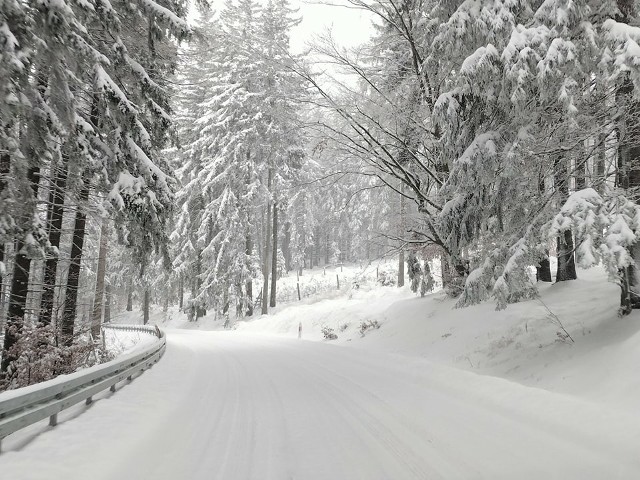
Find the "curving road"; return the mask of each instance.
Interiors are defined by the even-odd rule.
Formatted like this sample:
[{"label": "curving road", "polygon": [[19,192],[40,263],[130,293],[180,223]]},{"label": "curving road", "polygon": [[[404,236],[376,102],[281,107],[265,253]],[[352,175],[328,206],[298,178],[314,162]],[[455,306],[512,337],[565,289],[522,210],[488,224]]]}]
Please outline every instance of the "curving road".
[{"label": "curving road", "polygon": [[539,479],[640,479],[640,415],[612,411],[582,400],[433,364],[419,359],[369,353],[361,350],[290,339],[244,335],[236,332],[168,331],[168,351],[158,365],[112,395],[107,392],[91,406],[77,408],[55,430],[40,424],[6,439],[0,461],[0,476],[3,480],[56,479],[286,480]]}]

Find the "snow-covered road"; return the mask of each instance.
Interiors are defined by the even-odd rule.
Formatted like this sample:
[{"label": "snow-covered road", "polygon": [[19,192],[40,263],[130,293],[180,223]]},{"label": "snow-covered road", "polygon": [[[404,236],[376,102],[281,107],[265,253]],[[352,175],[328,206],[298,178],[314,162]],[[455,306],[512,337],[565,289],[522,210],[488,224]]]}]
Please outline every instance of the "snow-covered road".
[{"label": "snow-covered road", "polygon": [[39,479],[268,480],[485,479],[640,479],[640,414],[621,413],[578,399],[413,359],[312,342],[226,332],[174,331],[169,331],[167,354],[155,367],[113,395],[105,393],[100,401],[67,414],[75,417],[52,430],[42,425],[6,439],[0,462],[0,478],[16,480]]}]

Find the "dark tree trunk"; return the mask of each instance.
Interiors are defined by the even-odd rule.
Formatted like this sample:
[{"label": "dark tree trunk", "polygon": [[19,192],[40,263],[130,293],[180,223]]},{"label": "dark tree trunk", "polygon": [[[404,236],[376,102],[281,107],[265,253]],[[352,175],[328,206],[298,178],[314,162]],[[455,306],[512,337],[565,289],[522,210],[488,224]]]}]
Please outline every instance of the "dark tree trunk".
[{"label": "dark tree trunk", "polygon": [[[403,287],[405,280],[405,258],[404,245],[400,245],[399,255],[398,276],[397,283],[398,287]],[[401,190],[400,205],[400,224],[399,228],[401,237],[405,234],[405,220],[406,200],[404,194],[404,183],[401,183],[400,190]]]},{"label": "dark tree trunk", "polygon": [[89,182],[88,175],[83,175],[83,185],[79,195],[74,227],[66,288],[61,325],[62,342],[66,346],[70,346],[73,341],[78,295],[78,290],[84,241],[86,228],[86,214],[83,210],[87,204],[89,193]]},{"label": "dark tree trunk", "polygon": [[[571,230],[567,230],[559,235],[557,239],[557,265],[556,282],[574,280],[577,278],[575,263],[574,243]],[[566,159],[561,153],[554,161],[554,187],[558,195],[558,199],[561,206],[565,202],[569,195],[568,174]]]},{"label": "dark tree trunk", "polygon": [[325,238],[325,265],[328,265],[330,260],[330,235],[328,231],[327,232]]},{"label": "dark tree trunk", "polygon": [[595,164],[595,178],[593,183],[599,193],[603,193],[605,184],[606,160],[606,138],[604,134],[600,134],[598,138],[599,145],[597,150],[597,154]]},{"label": "dark tree trunk", "polygon": [[270,303],[270,307],[275,307],[276,305],[277,270],[278,258],[278,244],[277,240],[278,234],[278,217],[277,202],[274,201],[273,210],[273,222],[272,243],[273,241],[271,268],[271,280]]},{"label": "dark tree trunk", "polygon": [[[246,281],[246,290],[245,294],[246,304],[246,316],[252,316],[254,308],[253,301],[253,287],[251,274],[250,270],[248,277]],[[253,252],[253,243],[251,235],[247,233],[246,242],[246,253],[247,259],[250,263]]]},{"label": "dark tree trunk", "polygon": [[[0,364],[0,372],[5,373],[12,362],[16,360],[15,355],[9,351],[18,341],[24,325],[24,315],[28,289],[31,261],[28,255],[24,250],[25,245],[22,239],[17,242],[12,282],[11,286],[7,316],[5,327],[5,335],[4,339],[2,361]],[[28,179],[32,189],[34,202],[36,200],[39,184],[39,168],[31,168],[28,173]]]},{"label": "dark tree trunk", "polygon": [[150,315],[150,292],[148,287],[146,287],[144,291],[143,310],[143,324],[146,325],[148,324]]},{"label": "dark tree trunk", "polygon": [[[577,158],[576,172],[575,174],[576,190],[581,190],[586,188],[586,160],[581,157]],[[581,150],[580,151],[581,153],[585,153]]]},{"label": "dark tree trunk", "polygon": [[[67,176],[67,169],[65,156],[63,162],[56,176],[54,184],[49,195],[48,227],[49,231],[49,241],[52,247],[59,248],[62,229],[62,225],[64,210],[64,194]],[[58,260],[58,256],[54,255],[47,258],[45,264],[39,321],[44,325],[50,324],[52,320],[54,301],[54,297]]]},{"label": "dark tree trunk", "polygon": [[[262,314],[268,314],[269,290],[269,275],[271,264],[271,202],[269,199],[266,206],[266,232],[263,267],[263,281],[262,304]],[[272,182],[272,169],[269,168],[268,173],[267,190],[270,195]]]},{"label": "dark tree trunk", "polygon": [[103,301],[105,288],[106,260],[108,245],[108,219],[103,219],[102,221],[99,247],[98,262],[96,273],[96,284],[93,307],[91,329],[93,338],[96,338],[100,335],[103,305]]},{"label": "dark tree trunk", "polygon": [[181,312],[183,308],[184,294],[184,284],[183,275],[181,274],[179,278],[179,308]]},{"label": "dark tree trunk", "polygon": [[[640,103],[634,99],[634,84],[626,73],[616,94],[616,99],[619,107],[626,109],[625,115],[620,116],[620,124],[617,130],[618,138],[618,164],[616,180],[617,186],[625,190],[627,197],[637,203],[638,199],[637,189],[640,185]],[[620,270],[621,301],[620,314],[630,313],[631,309],[640,308],[640,296],[637,292],[640,288],[640,281],[638,277],[640,260],[640,246],[637,242],[629,248],[633,261],[631,265]],[[624,16],[621,20],[626,23],[636,15],[631,2],[623,2],[619,0],[619,7]]]},{"label": "dark tree trunk", "polygon": [[545,258],[541,260],[536,268],[536,277],[537,281],[542,282],[552,282],[552,277],[551,272],[550,261],[547,254]]},{"label": "dark tree trunk", "polygon": [[557,238],[558,262],[556,278],[556,282],[571,280],[575,280],[577,277],[575,262],[574,246],[572,233],[569,229],[564,232]]},{"label": "dark tree trunk", "polygon": [[9,366],[16,358],[8,352],[18,340],[20,336],[23,326],[26,301],[28,290],[29,275],[31,260],[25,253],[20,253],[24,246],[23,242],[19,241],[16,248],[17,253],[14,263],[14,268],[9,301],[9,307],[5,326],[4,351],[0,368],[0,372],[6,372]]},{"label": "dark tree trunk", "polygon": [[291,244],[291,222],[288,221],[284,223],[283,236],[283,242],[282,249],[285,261],[285,268],[287,272],[292,271],[292,256],[290,244]]},{"label": "dark tree trunk", "polygon": [[[2,154],[0,157],[0,203],[2,200],[2,194],[6,186],[10,169],[10,154]],[[0,269],[0,296],[4,295],[4,270],[6,269],[5,248],[4,242],[0,238],[0,262],[5,267]],[[0,311],[3,306],[3,297],[0,297]]]},{"label": "dark tree trunk", "polygon": [[[202,251],[198,250],[196,259],[195,272],[195,278],[193,284],[191,300],[194,301],[200,293],[200,290],[202,286],[202,281],[201,277],[202,269]],[[207,314],[203,305],[198,302],[194,304],[195,312],[195,320]]]},{"label": "dark tree trunk", "polygon": [[110,317],[111,305],[112,299],[111,286],[108,280],[107,279],[105,286],[105,296],[104,319],[104,323],[110,323]]},{"label": "dark tree trunk", "polygon": [[320,259],[321,253],[321,234],[320,227],[316,225],[314,236],[315,249],[314,260],[314,265],[312,266],[319,266]]},{"label": "dark tree trunk", "polygon": [[127,300],[126,311],[132,311],[133,309],[133,288],[130,282],[127,288]]}]

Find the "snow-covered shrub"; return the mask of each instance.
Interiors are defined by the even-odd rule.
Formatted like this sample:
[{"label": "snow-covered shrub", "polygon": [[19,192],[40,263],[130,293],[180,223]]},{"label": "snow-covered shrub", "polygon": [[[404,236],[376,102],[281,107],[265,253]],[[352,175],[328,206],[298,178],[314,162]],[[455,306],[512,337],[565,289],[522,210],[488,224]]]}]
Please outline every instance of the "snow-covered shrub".
[{"label": "snow-covered shrub", "polygon": [[339,326],[339,331],[342,332],[346,331],[349,326],[348,322]]},{"label": "snow-covered shrub", "polygon": [[426,258],[424,261],[424,272],[420,284],[420,293],[423,298],[426,293],[433,291],[435,284],[431,271],[429,264],[429,262]]},{"label": "snow-covered shrub", "polygon": [[359,329],[361,336],[364,337],[367,331],[374,329],[379,329],[380,327],[380,323],[376,320],[367,320],[369,321],[365,321],[361,322]]},{"label": "snow-covered shrub", "polygon": [[410,287],[413,293],[417,293],[420,286],[422,282],[422,274],[423,274],[419,259],[418,258],[416,252],[410,251],[407,260],[407,270],[410,281]]},{"label": "snow-covered shrub", "polygon": [[395,286],[397,282],[397,274],[398,276],[397,270],[390,266],[386,265],[379,267],[377,281],[380,285],[385,286]]},{"label": "snow-covered shrub", "polygon": [[323,326],[321,329],[322,332],[325,340],[334,340],[338,338],[336,334],[334,333],[334,329],[327,326]]},{"label": "snow-covered shrub", "polygon": [[450,298],[456,298],[460,297],[463,292],[465,288],[466,277],[455,275],[450,279],[445,288],[445,291]]},{"label": "snow-covered shrub", "polygon": [[[68,347],[58,346],[56,340],[56,332],[54,327],[50,325],[46,326],[32,324],[23,326],[17,341],[7,353],[10,357],[15,358],[5,375],[0,380],[0,391],[18,388],[46,381],[60,375],[74,372],[81,368],[84,368],[111,360],[113,356],[101,347],[93,344],[89,337],[77,337],[72,345]],[[16,329],[14,325],[9,329]]]}]

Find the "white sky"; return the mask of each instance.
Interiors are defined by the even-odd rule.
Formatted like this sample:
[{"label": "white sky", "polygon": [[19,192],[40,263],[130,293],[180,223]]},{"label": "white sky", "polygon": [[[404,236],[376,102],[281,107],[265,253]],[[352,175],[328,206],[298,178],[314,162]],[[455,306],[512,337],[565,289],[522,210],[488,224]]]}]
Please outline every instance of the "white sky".
[{"label": "white sky", "polygon": [[[334,39],[341,45],[347,47],[356,46],[366,41],[372,33],[371,16],[360,10],[338,6],[332,6],[315,3],[315,0],[290,0],[292,7],[300,9],[299,13],[302,17],[302,21],[291,33],[291,46],[293,53],[299,53],[304,50],[305,46],[314,36],[323,33],[326,29],[331,29]],[[334,0],[335,4],[347,4],[338,0]]]},{"label": "white sky", "polygon": [[[336,6],[325,5],[314,2],[318,0],[290,0],[291,8],[299,8],[299,14],[302,18],[301,23],[291,31],[291,48],[293,53],[300,53],[304,50],[307,43],[311,41],[314,36],[324,33],[327,29],[331,30],[334,38],[338,44],[347,47],[353,47],[364,43],[370,36],[372,32],[371,23],[371,16],[360,10],[338,6],[339,4],[347,5],[346,0],[331,0]],[[198,17],[196,10],[192,2],[188,18],[191,22]],[[223,0],[214,0],[214,5],[222,5]]]}]

